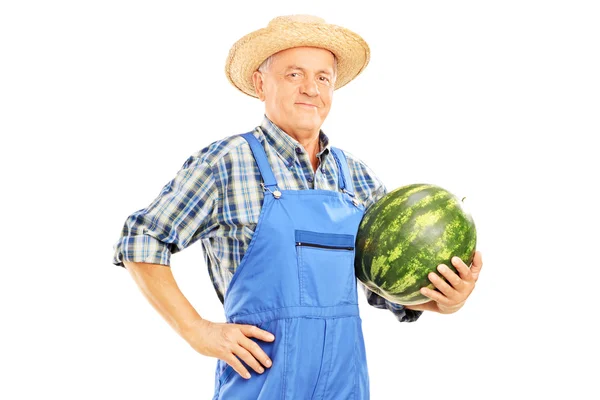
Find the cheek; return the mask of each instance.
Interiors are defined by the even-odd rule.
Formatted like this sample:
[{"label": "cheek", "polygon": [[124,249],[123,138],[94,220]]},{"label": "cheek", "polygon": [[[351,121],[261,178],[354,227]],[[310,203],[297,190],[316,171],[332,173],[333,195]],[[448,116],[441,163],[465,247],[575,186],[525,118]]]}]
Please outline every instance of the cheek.
[{"label": "cheek", "polygon": [[297,98],[296,93],[296,89],[293,87],[280,88],[278,95],[278,102],[282,109],[290,111],[294,109],[294,104]]},{"label": "cheek", "polygon": [[325,104],[329,107],[331,105],[333,94],[333,92],[330,88],[327,92],[323,93],[322,94],[322,99]]},{"label": "cheek", "polygon": [[328,93],[322,97],[322,99],[324,106],[322,109],[322,115],[327,115],[330,109],[332,102],[332,93]]}]

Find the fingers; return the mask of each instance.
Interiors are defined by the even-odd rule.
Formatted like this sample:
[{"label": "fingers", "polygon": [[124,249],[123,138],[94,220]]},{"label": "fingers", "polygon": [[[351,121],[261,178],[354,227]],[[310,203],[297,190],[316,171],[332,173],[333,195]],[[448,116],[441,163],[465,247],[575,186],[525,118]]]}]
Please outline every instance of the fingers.
[{"label": "fingers", "polygon": [[239,343],[246,353],[249,359],[243,358],[242,359],[257,372],[262,373],[264,372],[264,368],[262,367],[261,363],[266,367],[270,367],[272,363],[268,356],[257,343],[247,337],[242,339]]},{"label": "fingers", "polygon": [[473,277],[476,282],[477,280],[483,264],[481,252],[477,251],[476,250],[473,260],[472,265],[470,270]]},{"label": "fingers", "polygon": [[470,268],[458,257],[454,256],[451,260],[453,266],[457,269],[458,276],[454,271],[444,264],[440,264],[437,269],[443,277],[438,276],[435,272],[431,272],[428,277],[432,284],[437,290],[433,290],[427,287],[420,288],[420,293],[437,303],[437,306],[440,312],[447,313],[455,312],[462,306],[470,295],[474,288],[482,266],[482,260],[481,253],[476,251]]},{"label": "fingers", "polygon": [[272,362],[268,356],[257,343],[248,337],[254,337],[266,341],[273,341],[274,337],[271,333],[263,330],[255,326],[251,325],[236,324],[239,336],[236,339],[237,344],[234,344],[231,349],[232,352],[228,358],[224,360],[237,372],[247,380],[251,377],[249,372],[245,367],[240,360],[242,360],[255,371],[260,374],[264,373],[264,369],[261,363],[266,367],[271,367]]},{"label": "fingers", "polygon": [[[443,279],[434,272],[428,273],[428,278],[437,289],[446,296],[449,297],[454,296],[456,290],[451,286]],[[438,270],[443,275],[451,282],[453,286],[456,285],[456,281],[461,279],[453,273],[454,277],[450,277],[448,273],[449,269],[444,265],[438,266]]]},{"label": "fingers", "polygon": [[446,265],[441,264],[436,268],[439,272],[446,280],[439,276],[435,272],[431,272],[428,276],[434,287],[438,289],[437,291],[426,288],[421,289],[422,294],[438,303],[450,306],[456,304],[462,303],[471,291],[471,287],[474,286],[474,279],[470,277],[468,267],[457,257],[453,257],[452,261],[455,266],[461,275],[467,275],[464,280],[460,277]]},{"label": "fingers", "polygon": [[[264,373],[264,369],[257,360],[247,349],[240,345],[238,345],[233,349],[234,353],[238,358],[242,360],[255,371],[260,374]],[[246,368],[242,364],[242,368],[240,375],[245,377],[249,377],[249,374]]]},{"label": "fingers", "polygon": [[250,374],[248,371],[237,357],[232,353],[228,356],[223,358],[224,361],[228,364],[241,376],[246,379],[250,379]]},{"label": "fingers", "polygon": [[269,332],[252,325],[240,325],[242,332],[247,337],[254,337],[261,340],[266,341],[273,341],[275,336]]},{"label": "fingers", "polygon": [[441,293],[426,287],[424,287],[420,289],[421,294],[436,302],[436,303],[448,305],[450,302],[449,298],[444,295]]},{"label": "fingers", "polygon": [[459,257],[455,256],[451,259],[452,264],[457,270],[459,273],[461,278],[468,281],[472,281],[473,279],[471,272],[469,268]]},{"label": "fingers", "polygon": [[257,343],[251,337],[267,341],[272,341],[276,338],[270,333],[252,325],[229,323],[214,323],[202,319],[203,322],[198,324],[195,330],[191,331],[186,338],[192,347],[202,355],[219,358],[228,364],[241,376],[247,379],[251,377],[246,367],[247,366],[253,369],[258,373],[264,373],[263,365],[268,368],[272,366],[272,361]]},{"label": "fingers", "polygon": [[269,332],[252,325],[243,325],[241,329],[245,336],[240,343],[242,345],[252,353],[254,357],[267,367],[270,367],[272,363],[267,355],[257,343],[247,338],[249,337],[253,337],[267,341],[274,341],[274,335]]},{"label": "fingers", "polygon": [[[463,282],[464,277],[463,276],[464,272],[461,272],[462,267],[457,267],[457,269],[461,275],[460,277],[452,270],[444,264],[440,264],[437,268],[441,275],[445,277],[455,290],[459,290]],[[460,261],[463,265],[466,270],[468,275],[468,269],[457,257],[453,257]],[[456,262],[452,264],[456,266]]]}]

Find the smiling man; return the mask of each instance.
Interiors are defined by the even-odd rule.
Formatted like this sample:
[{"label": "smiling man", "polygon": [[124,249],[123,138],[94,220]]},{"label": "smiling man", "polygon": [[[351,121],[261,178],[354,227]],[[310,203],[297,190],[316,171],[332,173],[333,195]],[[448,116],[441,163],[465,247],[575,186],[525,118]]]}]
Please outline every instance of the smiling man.
[{"label": "smiling man", "polygon": [[[113,263],[127,268],[149,301],[174,329],[200,354],[217,358],[214,399],[369,399],[369,380],[358,300],[357,281],[354,272],[354,245],[358,226],[366,209],[386,193],[386,188],[367,166],[349,152],[333,147],[321,127],[331,107],[334,90],[344,86],[363,71],[369,60],[369,48],[360,35],[312,16],[275,17],[267,27],[244,36],[231,48],[226,65],[227,78],[237,89],[266,103],[262,123],[248,133],[224,137],[193,154],[149,206],[128,216],[115,249]],[[171,255],[198,241],[202,243],[206,264],[216,292],[224,307],[226,323],[203,320],[178,288],[169,267]],[[434,276],[431,280],[441,292],[423,291],[433,300],[411,309],[389,302],[360,284],[370,306],[391,310],[400,322],[413,322],[426,310],[449,314],[460,309],[474,288],[482,262],[478,251],[470,269],[458,259],[455,264],[461,276],[444,271],[452,287]]]},{"label": "smiling man", "polygon": [[266,115],[269,120],[274,122],[281,130],[300,143],[307,152],[314,171],[318,166],[317,154],[320,150],[319,131],[330,110],[337,70],[337,63],[334,55],[329,51],[321,48],[309,47],[296,47],[281,51],[269,57],[252,76],[256,92],[260,100],[265,102]]}]

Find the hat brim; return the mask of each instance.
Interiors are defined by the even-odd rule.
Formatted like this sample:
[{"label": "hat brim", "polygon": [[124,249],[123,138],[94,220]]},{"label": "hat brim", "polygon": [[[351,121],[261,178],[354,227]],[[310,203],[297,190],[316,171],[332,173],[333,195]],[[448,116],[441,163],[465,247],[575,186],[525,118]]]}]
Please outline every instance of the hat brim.
[{"label": "hat brim", "polygon": [[345,28],[336,25],[321,23],[288,22],[284,25],[262,28],[243,37],[234,44],[230,50],[226,62],[225,70],[228,80],[238,89],[249,96],[257,97],[252,79],[252,75],[262,63],[268,57],[280,51],[295,47],[314,47],[323,48],[332,52],[337,59],[337,76],[334,89],[339,89],[351,81],[363,71],[369,62],[370,50],[366,42],[357,34]]}]

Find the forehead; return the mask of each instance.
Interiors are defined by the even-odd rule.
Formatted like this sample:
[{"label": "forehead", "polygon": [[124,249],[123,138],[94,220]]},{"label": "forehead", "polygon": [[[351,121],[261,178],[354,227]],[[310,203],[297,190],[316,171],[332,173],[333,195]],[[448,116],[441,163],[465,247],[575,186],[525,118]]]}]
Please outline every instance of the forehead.
[{"label": "forehead", "polygon": [[280,69],[295,67],[306,69],[310,69],[329,70],[333,71],[334,67],[334,55],[329,50],[313,47],[296,47],[281,51],[275,54],[273,58],[273,67]]}]

